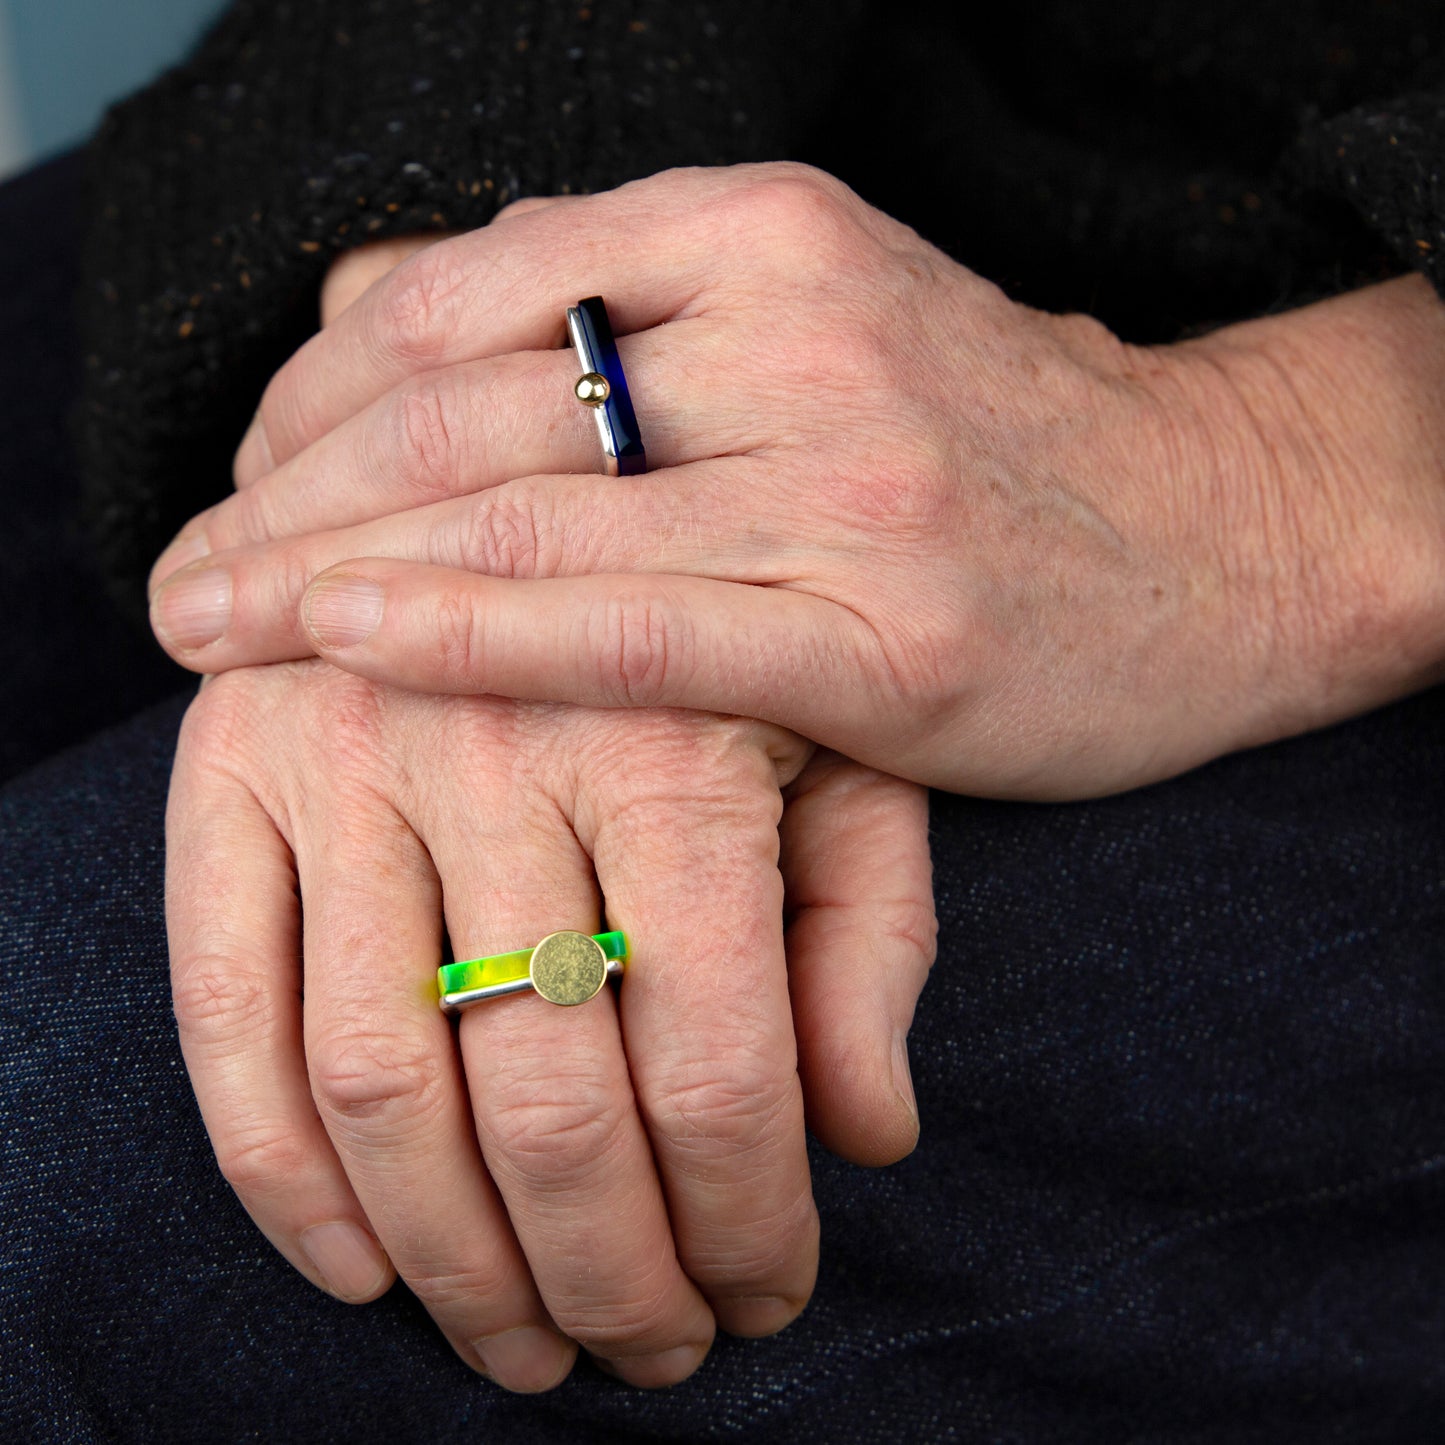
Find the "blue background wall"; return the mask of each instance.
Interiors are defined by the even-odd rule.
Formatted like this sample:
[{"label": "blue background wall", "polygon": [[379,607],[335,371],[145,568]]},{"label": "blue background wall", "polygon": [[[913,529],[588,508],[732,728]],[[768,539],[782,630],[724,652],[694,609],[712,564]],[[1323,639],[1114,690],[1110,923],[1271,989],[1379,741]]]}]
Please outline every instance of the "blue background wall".
[{"label": "blue background wall", "polygon": [[209,22],[225,8],[224,0],[0,0],[0,169],[14,170],[84,139],[106,104],[134,89],[185,54]]}]

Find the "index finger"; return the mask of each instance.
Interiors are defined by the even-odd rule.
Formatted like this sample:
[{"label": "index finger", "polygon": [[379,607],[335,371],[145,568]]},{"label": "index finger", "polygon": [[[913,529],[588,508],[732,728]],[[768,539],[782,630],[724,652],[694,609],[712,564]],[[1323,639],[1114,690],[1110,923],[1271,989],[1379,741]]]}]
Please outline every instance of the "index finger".
[{"label": "index finger", "polygon": [[277,467],[412,375],[470,360],[562,344],[565,309],[587,295],[604,294],[618,333],[644,329],[676,315],[698,292],[716,262],[698,242],[697,203],[737,182],[727,171],[698,170],[689,185],[659,184],[659,177],[627,184],[614,191],[539,208],[427,248],[394,269],[298,351],[275,375],[263,396],[257,419],[271,463]]}]

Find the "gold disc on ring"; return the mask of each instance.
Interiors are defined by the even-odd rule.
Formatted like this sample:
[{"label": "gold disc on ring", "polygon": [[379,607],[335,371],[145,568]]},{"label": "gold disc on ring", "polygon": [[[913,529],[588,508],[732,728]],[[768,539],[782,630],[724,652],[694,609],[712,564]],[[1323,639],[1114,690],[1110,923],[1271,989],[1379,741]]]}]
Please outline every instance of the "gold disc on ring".
[{"label": "gold disc on ring", "polygon": [[530,978],[537,993],[553,1004],[572,1006],[587,1002],[599,992],[607,978],[607,961],[602,947],[590,936],[574,931],[559,931],[546,936],[533,950],[529,967]]},{"label": "gold disc on ring", "polygon": [[574,392],[580,402],[591,407],[599,406],[607,400],[610,395],[610,385],[605,377],[595,372],[589,372],[581,376],[575,385]]}]

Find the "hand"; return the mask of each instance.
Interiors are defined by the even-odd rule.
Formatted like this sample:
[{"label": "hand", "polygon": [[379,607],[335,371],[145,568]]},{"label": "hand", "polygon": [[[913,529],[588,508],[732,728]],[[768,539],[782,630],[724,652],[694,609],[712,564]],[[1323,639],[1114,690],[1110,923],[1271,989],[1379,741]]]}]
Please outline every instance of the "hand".
[{"label": "hand", "polygon": [[[211,555],[156,591],[152,617],[174,656],[199,670],[319,652],[341,666],[412,687],[623,705],[669,703],[767,717],[877,766],[954,789],[1044,798],[1101,793],[1165,776],[1227,750],[1325,722],[1421,684],[1445,657],[1445,526],[1435,460],[1445,449],[1445,405],[1430,379],[1445,361],[1445,309],[1413,279],[1169,348],[1129,348],[1090,320],[1031,313],[817,171],[779,165],[666,173],[601,196],[570,199],[442,244],[399,267],[277,373],[236,466],[246,490],[201,516],[156,570],[159,581],[196,547]],[[595,291],[608,297],[655,471],[639,479],[578,480],[597,460],[591,418],[571,399],[574,359],[555,350],[563,306]],[[371,555],[468,569],[443,574]]]},{"label": "hand", "polygon": [[[232,672],[208,681],[188,713],[178,749],[167,822],[167,907],[176,1007],[184,1055],[222,1170],[265,1235],[308,1279],[353,1303],[376,1297],[401,1273],[463,1359],[514,1390],[548,1389],[568,1372],[578,1341],[636,1385],[672,1384],[697,1366],[717,1326],[748,1336],[783,1328],[811,1293],[818,1250],[802,1123],[847,1158],[878,1165],[906,1154],[917,1135],[903,1039],[933,950],[925,801],[920,790],[812,749],[772,725],[679,712],[620,713],[397,693],[313,662]],[[577,1009],[558,1009],[530,993],[469,1009],[455,1031],[438,1009],[433,981],[445,930],[456,958],[512,950],[562,926],[593,931],[606,921],[627,931],[633,954],[623,984]],[[783,884],[792,910],[784,968]]]}]

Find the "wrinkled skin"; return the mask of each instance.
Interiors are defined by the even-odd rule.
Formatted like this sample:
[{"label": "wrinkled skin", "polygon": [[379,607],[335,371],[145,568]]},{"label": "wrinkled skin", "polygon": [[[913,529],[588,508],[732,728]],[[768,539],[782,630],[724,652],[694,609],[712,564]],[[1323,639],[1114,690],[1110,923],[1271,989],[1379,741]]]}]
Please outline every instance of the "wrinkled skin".
[{"label": "wrinkled skin", "polygon": [[[153,621],[175,657],[202,670],[318,653],[360,674],[410,687],[622,706],[681,705],[765,717],[879,768],[952,789],[1033,798],[1079,797],[1139,785],[1231,750],[1338,718],[1431,681],[1445,658],[1445,402],[1429,379],[1445,361],[1445,306],[1415,277],[1169,347],[1127,347],[1093,320],[1028,311],[824,174],[799,165],[666,172],[597,197],[564,199],[428,248],[396,268],[276,375],[236,463],[242,492],[196,520],[156,569]],[[593,291],[607,296],[649,450],[650,474],[598,484],[592,420],[570,395],[576,360],[556,349],[563,306]]]},{"label": "wrinkled skin", "polygon": [[[801,1124],[846,1158],[877,1166],[906,1154],[917,1135],[905,1035],[934,947],[923,792],[823,751],[772,725],[677,711],[622,714],[487,699],[416,696],[313,663],[241,669],[207,680],[183,727],[169,802],[167,901],[176,1007],[185,1056],[222,1171],[267,1237],[309,1280],[354,1303],[376,1297],[401,1274],[465,1360],[513,1390],[544,1390],[566,1376],[580,1343],[629,1382],[671,1384],[695,1369],[717,1327],[752,1335],[782,1328],[806,1302],[816,1266],[817,1224],[809,1192]],[[511,949],[559,926],[598,927],[604,898],[608,923],[628,929],[634,952],[625,988],[568,1011],[522,996],[469,1010],[456,1028],[440,1016],[431,979],[447,932],[458,958]],[[419,243],[411,241],[364,248],[333,267],[322,299],[327,323]]]}]

